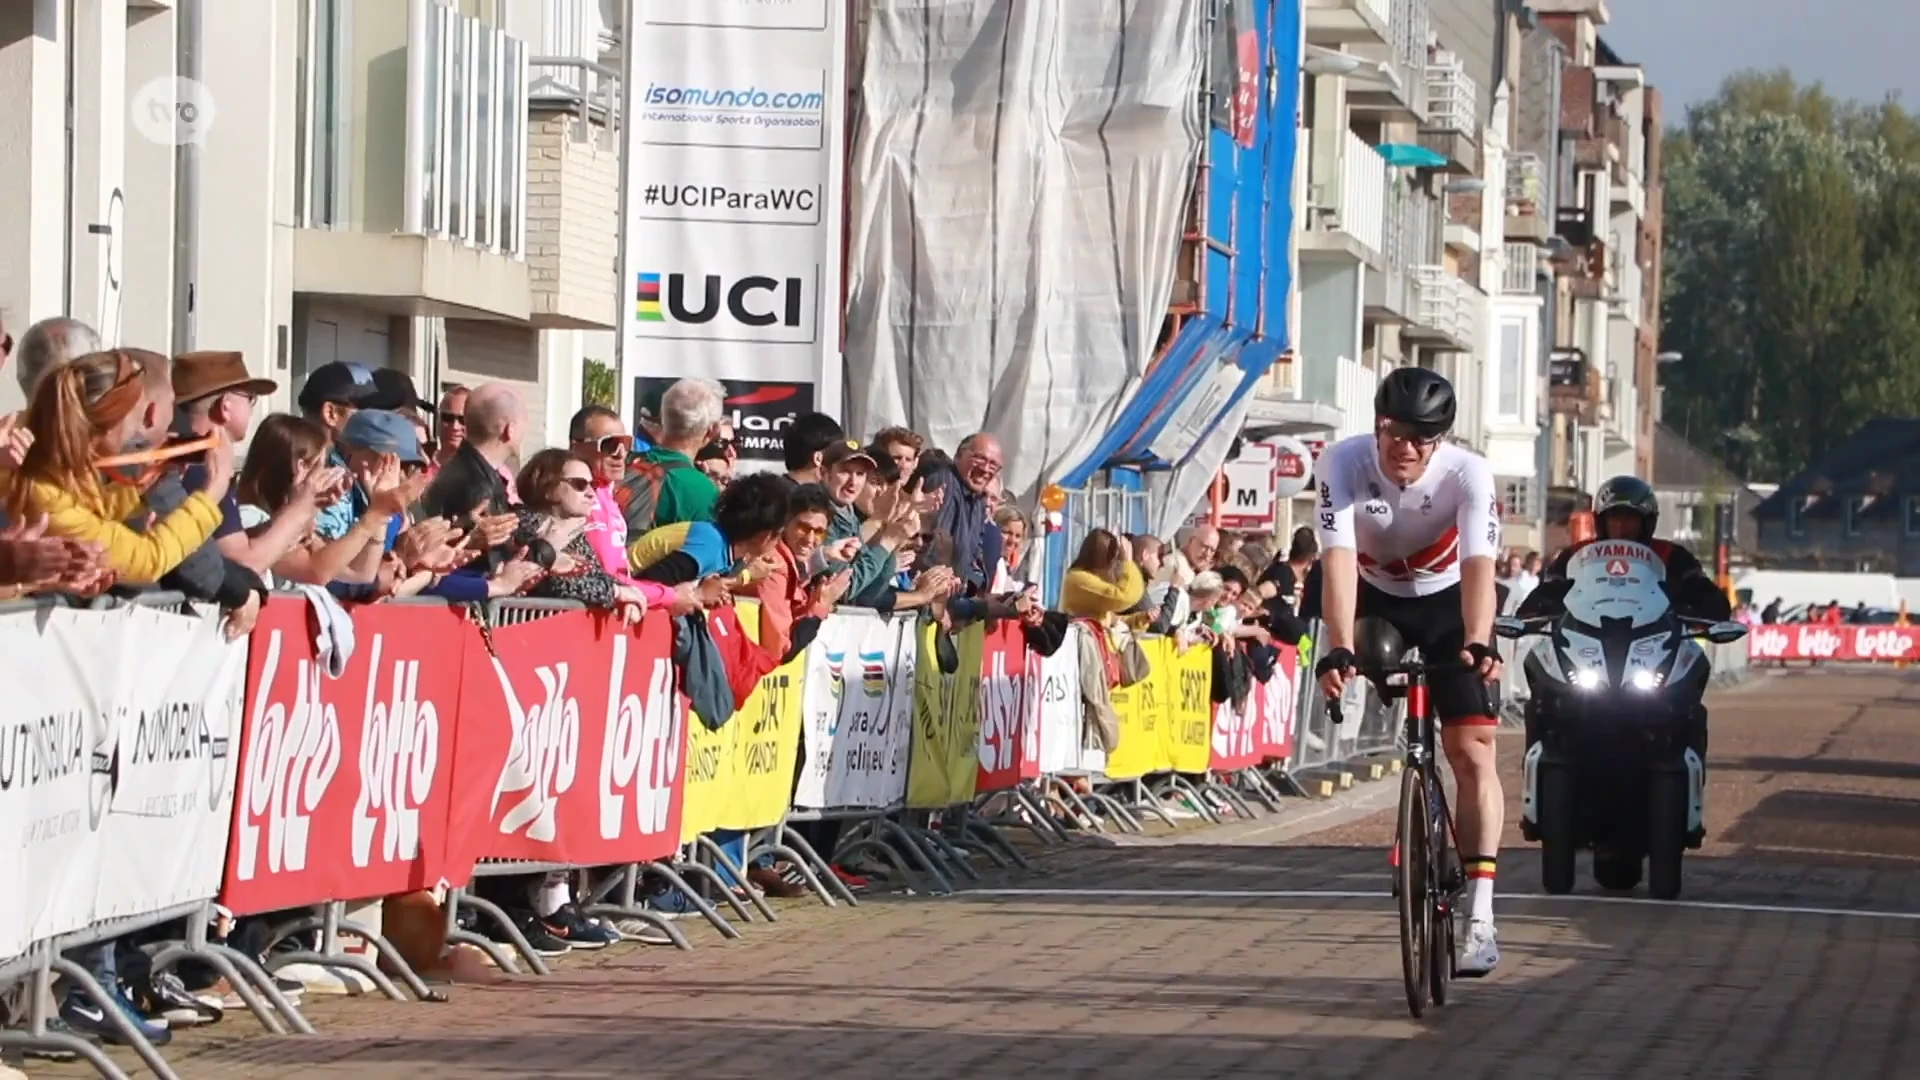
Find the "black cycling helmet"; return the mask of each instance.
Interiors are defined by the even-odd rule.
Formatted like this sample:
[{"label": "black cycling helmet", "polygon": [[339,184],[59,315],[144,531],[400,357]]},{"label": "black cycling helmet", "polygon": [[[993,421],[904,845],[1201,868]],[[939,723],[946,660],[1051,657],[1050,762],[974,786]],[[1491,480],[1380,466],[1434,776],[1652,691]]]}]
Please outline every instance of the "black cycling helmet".
[{"label": "black cycling helmet", "polygon": [[1649,483],[1635,476],[1625,475],[1609,479],[1599,487],[1594,500],[1594,515],[1596,524],[1610,512],[1618,510],[1629,510],[1639,515],[1641,522],[1640,538],[1643,543],[1653,537],[1659,516],[1659,507],[1656,494]]},{"label": "black cycling helmet", "polygon": [[1440,373],[1421,367],[1400,367],[1387,374],[1379,383],[1374,403],[1376,417],[1408,425],[1424,438],[1437,438],[1448,433],[1454,424],[1457,408],[1455,393],[1449,381]]}]

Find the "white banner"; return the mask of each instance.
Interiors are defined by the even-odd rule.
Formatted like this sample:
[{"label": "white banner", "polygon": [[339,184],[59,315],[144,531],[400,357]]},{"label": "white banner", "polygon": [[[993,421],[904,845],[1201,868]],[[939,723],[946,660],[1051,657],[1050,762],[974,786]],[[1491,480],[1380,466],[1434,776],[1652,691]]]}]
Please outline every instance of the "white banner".
[{"label": "white banner", "polygon": [[1039,768],[1043,775],[1081,770],[1082,714],[1079,651],[1085,628],[1077,624],[1070,624],[1064,641],[1054,655],[1040,659]]},{"label": "white banner", "polygon": [[842,613],[826,619],[807,654],[803,696],[805,757],[793,804],[800,809],[891,808],[904,802],[912,723],[916,642],[912,617],[889,619],[866,613]]},{"label": "white banner", "polygon": [[0,729],[0,883],[0,958],[19,954],[34,941],[84,928],[99,918],[143,914],[197,898],[212,898],[219,888],[230,822],[245,645],[224,643],[215,621],[139,608],[100,612],[63,610],[0,616],[0,676],[14,697]]},{"label": "white banner", "polygon": [[131,706],[121,713],[114,789],[101,849],[102,864],[94,910],[95,919],[143,914],[217,895],[222,882],[237,771],[237,752],[244,707],[247,642],[226,642],[220,620],[136,608],[109,614],[119,621],[120,642],[113,661],[131,678]]},{"label": "white banner", "polygon": [[120,654],[104,636],[92,632],[109,613],[57,611],[0,616],[0,676],[12,696],[0,741],[0,882],[0,956],[16,955],[37,939],[82,928],[90,923],[100,863],[100,835],[110,798],[109,775],[114,733],[107,720],[122,703],[117,695]]},{"label": "white banner", "polygon": [[[629,416],[646,391],[638,375],[711,378],[726,381],[730,410],[772,425],[814,408],[840,414],[840,282],[846,91],[846,32],[839,0],[627,0],[638,8],[639,28],[624,77],[631,81],[637,123],[628,126],[624,296],[620,312],[624,362],[623,411]],[[776,417],[764,407],[776,399],[786,411]]]}]

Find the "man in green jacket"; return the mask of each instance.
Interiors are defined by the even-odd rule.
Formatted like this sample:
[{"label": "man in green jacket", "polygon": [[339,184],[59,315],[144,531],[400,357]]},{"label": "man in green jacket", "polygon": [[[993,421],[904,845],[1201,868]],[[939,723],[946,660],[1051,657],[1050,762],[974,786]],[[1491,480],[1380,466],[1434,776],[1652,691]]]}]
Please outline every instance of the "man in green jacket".
[{"label": "man in green jacket", "polygon": [[656,447],[641,455],[641,460],[661,467],[652,527],[692,521],[711,521],[720,489],[695,463],[695,456],[711,439],[723,420],[724,394],[720,387],[706,380],[688,378],[677,381],[662,394],[658,412],[660,429]]}]

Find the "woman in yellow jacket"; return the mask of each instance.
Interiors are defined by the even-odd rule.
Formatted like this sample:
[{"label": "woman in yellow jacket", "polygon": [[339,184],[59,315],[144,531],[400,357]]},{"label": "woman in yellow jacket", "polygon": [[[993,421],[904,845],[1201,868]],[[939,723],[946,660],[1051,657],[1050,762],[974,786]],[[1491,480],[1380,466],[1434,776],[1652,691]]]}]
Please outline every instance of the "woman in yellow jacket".
[{"label": "woman in yellow jacket", "polygon": [[1071,616],[1090,618],[1104,623],[1112,616],[1136,605],[1145,591],[1144,581],[1126,540],[1105,529],[1095,529],[1088,534],[1067,573],[1062,587],[1061,610]]},{"label": "woman in yellow jacket", "polygon": [[219,505],[233,478],[232,453],[224,443],[207,455],[208,483],[174,510],[138,531],[127,523],[144,512],[144,485],[136,479],[104,475],[94,462],[123,452],[133,437],[144,432],[146,406],[153,403],[170,410],[170,402],[148,399],[148,365],[167,362],[165,357],[122,349],[82,356],[45,374],[37,385],[24,422],[35,438],[19,469],[6,482],[6,513],[15,522],[46,516],[46,533],[96,545],[118,584],[154,584],[209,540],[222,519]]}]

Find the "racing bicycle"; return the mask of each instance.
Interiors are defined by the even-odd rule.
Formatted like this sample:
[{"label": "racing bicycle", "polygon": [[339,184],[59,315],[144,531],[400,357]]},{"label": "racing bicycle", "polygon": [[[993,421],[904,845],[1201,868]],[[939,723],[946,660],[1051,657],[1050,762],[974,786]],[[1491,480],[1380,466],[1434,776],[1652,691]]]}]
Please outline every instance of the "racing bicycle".
[{"label": "racing bicycle", "polygon": [[[1466,882],[1453,819],[1443,786],[1437,743],[1437,720],[1427,688],[1428,674],[1462,667],[1460,663],[1432,664],[1404,659],[1376,674],[1384,698],[1405,697],[1405,751],[1395,837],[1389,859],[1394,874],[1392,892],[1398,903],[1401,955],[1407,1002],[1412,1017],[1421,1019],[1429,1005],[1445,1006],[1449,984],[1457,974],[1456,935],[1459,909]],[[1338,699],[1328,699],[1330,717],[1336,725],[1343,721]]]}]

